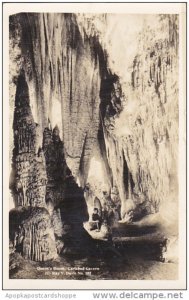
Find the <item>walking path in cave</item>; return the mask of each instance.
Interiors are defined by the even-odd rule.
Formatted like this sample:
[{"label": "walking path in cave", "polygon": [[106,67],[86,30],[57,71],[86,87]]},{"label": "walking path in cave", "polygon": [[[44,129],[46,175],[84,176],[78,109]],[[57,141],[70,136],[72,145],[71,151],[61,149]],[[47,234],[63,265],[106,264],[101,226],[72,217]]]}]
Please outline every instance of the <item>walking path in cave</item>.
[{"label": "walking path in cave", "polygon": [[166,239],[157,227],[158,226],[140,226],[137,224],[120,224],[115,228],[113,228],[112,233],[113,233],[112,242],[107,242],[100,238],[100,232],[94,232],[97,248],[100,249],[99,255],[92,257],[79,258],[60,256],[56,260],[45,262],[39,262],[27,261],[17,254],[10,261],[10,278],[16,278],[61,279],[70,279],[89,280],[106,279],[149,280],[157,280],[162,278],[172,280],[177,278],[178,267],[177,263],[163,261],[163,253],[166,249]]}]

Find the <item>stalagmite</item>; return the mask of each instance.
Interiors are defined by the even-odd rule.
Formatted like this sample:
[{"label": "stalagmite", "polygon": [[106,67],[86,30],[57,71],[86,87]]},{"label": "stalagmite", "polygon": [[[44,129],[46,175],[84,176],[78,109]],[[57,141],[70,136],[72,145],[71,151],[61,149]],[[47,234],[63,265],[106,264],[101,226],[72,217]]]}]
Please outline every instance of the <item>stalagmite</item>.
[{"label": "stalagmite", "polygon": [[[14,51],[10,48],[10,59],[13,65],[20,63],[15,74],[16,90],[11,88],[10,97],[15,107],[12,113],[13,126],[12,159],[13,176],[11,187],[16,209],[36,210],[29,223],[25,217],[23,224],[28,222],[29,236],[27,243],[23,248],[31,260],[45,261],[56,256],[55,236],[62,237],[64,224],[72,229],[75,235],[75,228],[83,229],[83,222],[88,221],[88,207],[84,197],[84,190],[88,184],[90,165],[94,158],[101,163],[103,177],[106,177],[105,188],[101,185],[98,191],[101,195],[95,195],[101,200],[104,191],[110,196],[111,190],[115,185],[119,199],[119,212],[122,218],[131,211],[137,214],[142,202],[145,208],[142,217],[148,214],[163,213],[166,207],[172,207],[172,203],[176,203],[178,194],[177,170],[178,150],[177,152],[178,139],[178,16],[164,15],[158,22],[162,27],[156,27],[157,36],[163,30],[162,38],[157,40],[155,32],[148,27],[142,27],[132,59],[128,63],[130,80],[113,73],[109,65],[111,58],[108,54],[112,49],[100,44],[104,31],[95,31],[95,27],[89,24],[85,17],[69,14],[40,14],[26,13],[10,16],[10,23],[14,25],[10,30],[10,40],[20,51],[21,60],[15,59]],[[38,227],[38,211],[47,229],[51,231],[52,237],[45,238]],[[123,67],[118,65],[122,74],[127,71]],[[102,15],[102,24],[107,21]],[[19,44],[15,36],[19,37]],[[13,83],[13,76],[9,82]]]}]

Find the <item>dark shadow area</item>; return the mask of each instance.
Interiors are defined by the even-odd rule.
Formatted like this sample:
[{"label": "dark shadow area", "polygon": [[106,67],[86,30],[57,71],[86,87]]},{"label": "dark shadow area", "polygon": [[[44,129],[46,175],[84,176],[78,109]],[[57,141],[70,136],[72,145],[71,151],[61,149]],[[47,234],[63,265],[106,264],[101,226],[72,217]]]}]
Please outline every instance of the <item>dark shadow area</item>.
[{"label": "dark shadow area", "polygon": [[133,224],[124,224],[119,223],[117,227],[112,228],[112,235],[115,237],[133,237],[140,236],[144,235],[151,234],[155,233],[159,229],[157,225],[145,226],[140,226]]}]

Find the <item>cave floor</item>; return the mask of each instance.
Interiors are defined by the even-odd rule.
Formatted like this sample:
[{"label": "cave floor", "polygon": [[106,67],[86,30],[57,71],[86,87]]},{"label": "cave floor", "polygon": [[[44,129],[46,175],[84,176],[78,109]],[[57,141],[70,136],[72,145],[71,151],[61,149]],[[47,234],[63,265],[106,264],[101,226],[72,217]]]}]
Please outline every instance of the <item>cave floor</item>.
[{"label": "cave floor", "polygon": [[68,280],[72,279],[83,280],[99,280],[103,279],[108,280],[124,280],[177,280],[178,264],[174,263],[167,263],[151,260],[146,260],[139,258],[128,256],[126,261],[114,259],[105,260],[101,258],[91,259],[91,258],[75,260],[73,259],[67,259],[59,256],[56,260],[42,263],[27,261],[20,257],[16,257],[17,263],[17,267],[10,269],[10,279],[47,279]]},{"label": "cave floor", "polygon": [[178,276],[178,263],[174,262],[164,262],[163,257],[163,252],[166,251],[165,242],[165,238],[160,231],[157,230],[153,227],[148,227],[148,230],[143,227],[139,228],[134,225],[128,226],[127,224],[127,231],[125,231],[125,226],[122,225],[118,228],[114,228],[112,241],[110,243],[96,238],[95,240],[96,246],[99,251],[97,255],[83,258],[77,258],[60,256],[52,261],[44,262],[36,262],[24,260],[17,252],[10,255],[10,279],[47,279],[68,280],[72,279],[83,280],[117,280],[172,280],[176,280]]}]

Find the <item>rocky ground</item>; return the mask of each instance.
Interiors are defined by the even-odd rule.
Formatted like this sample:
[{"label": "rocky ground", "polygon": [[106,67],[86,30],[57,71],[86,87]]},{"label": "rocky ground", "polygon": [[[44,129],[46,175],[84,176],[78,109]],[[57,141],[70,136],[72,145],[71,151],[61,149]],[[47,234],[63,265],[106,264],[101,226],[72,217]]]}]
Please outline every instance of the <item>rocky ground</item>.
[{"label": "rocky ground", "polygon": [[[25,260],[19,255],[13,254],[10,258],[10,278],[13,279],[68,279],[90,280],[109,279],[146,280],[173,280],[177,279],[178,269],[178,263],[168,263],[152,260],[145,260],[144,258],[136,257],[129,255],[125,258],[116,258],[108,260],[100,258],[93,259],[71,260],[61,257],[57,258],[56,260],[44,263],[40,263]],[[71,267],[84,267],[84,272],[75,274],[67,269]],[[65,268],[65,271],[52,271],[37,270],[38,267],[45,268],[61,268]],[[98,270],[92,270],[90,274],[86,269],[89,267],[100,269]]]},{"label": "rocky ground", "polygon": [[10,256],[10,278],[14,279],[72,279],[87,280],[110,279],[146,280],[172,280],[177,279],[178,267],[178,263],[173,259],[164,259],[164,253],[167,249],[167,240],[157,225],[152,226],[148,226],[147,223],[142,225],[137,223],[128,225],[122,224],[113,230],[113,236],[112,241],[108,241],[102,238],[102,232],[92,231],[93,239],[93,251],[87,256],[82,257],[82,252],[79,258],[74,255],[62,255],[53,260],[42,262],[36,262],[24,260],[19,254],[13,252]]}]

